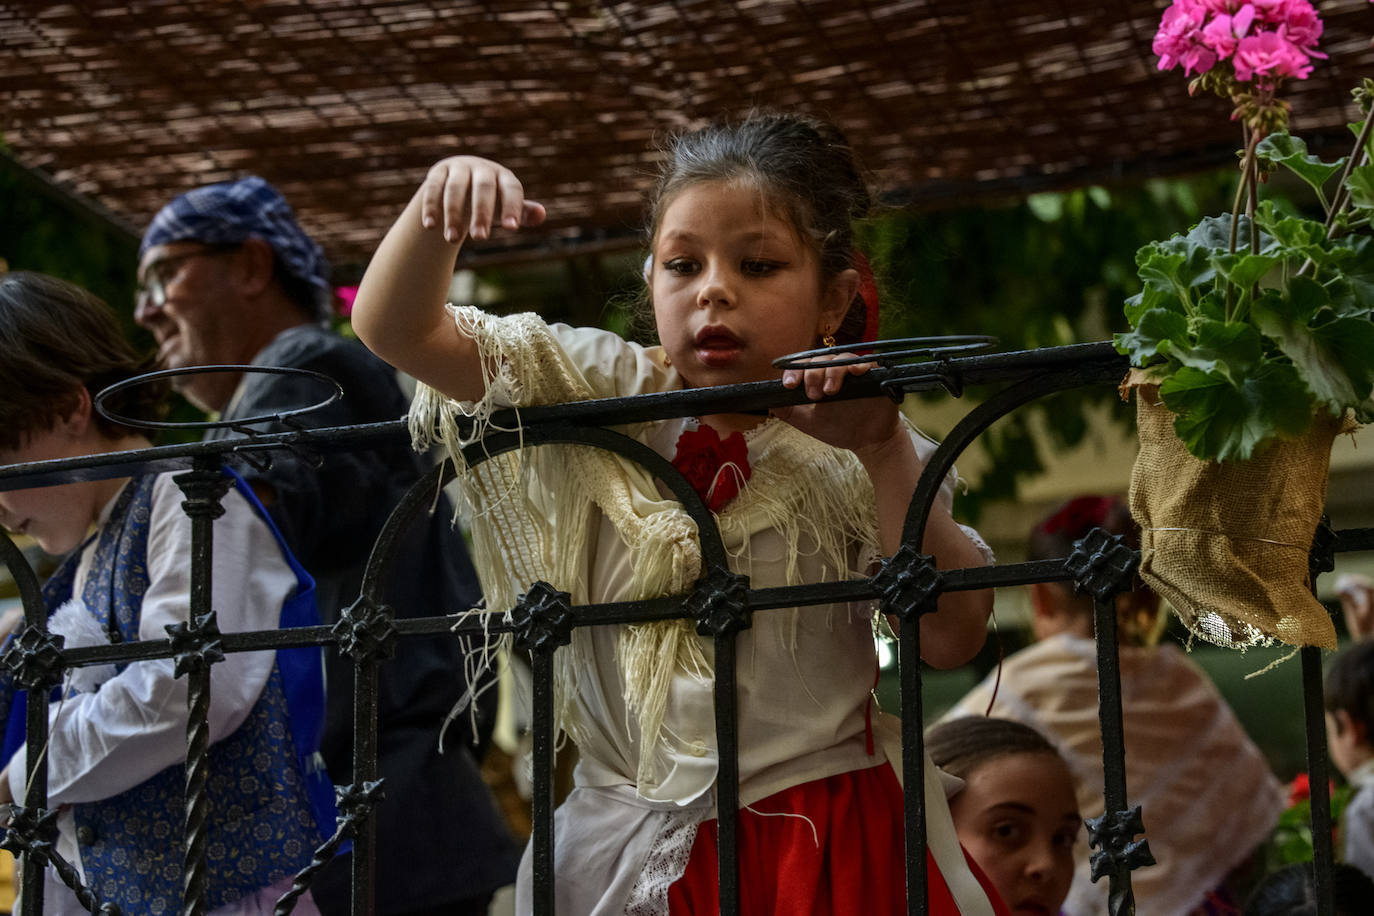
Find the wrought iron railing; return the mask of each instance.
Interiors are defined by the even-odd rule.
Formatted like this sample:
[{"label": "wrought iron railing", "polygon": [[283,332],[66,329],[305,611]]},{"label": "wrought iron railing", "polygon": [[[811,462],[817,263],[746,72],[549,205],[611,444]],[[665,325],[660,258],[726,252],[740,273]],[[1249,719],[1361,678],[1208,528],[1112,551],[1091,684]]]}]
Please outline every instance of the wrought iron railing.
[{"label": "wrought iron railing", "polygon": [[[1109,913],[1134,913],[1130,873],[1150,860],[1140,811],[1128,804],[1113,596],[1129,587],[1139,557],[1122,540],[1097,529],[1078,542],[1068,558],[964,569],[940,569],[917,549],[941,482],[960,454],[996,420],[1046,395],[1076,387],[1118,382],[1126,366],[1107,343],[1094,343],[1021,352],[937,358],[912,365],[885,366],[848,381],[836,400],[942,389],[957,397],[966,385],[995,386],[995,392],[960,420],[929,460],[908,508],[900,549],[870,578],[754,590],[729,569],[719,530],[701,498],[665,458],[609,427],[674,417],[760,410],[804,402],[803,393],[764,382],[523,409],[518,432],[491,435],[464,453],[472,464],[517,448],[572,442],[608,450],[640,463],[669,487],[699,526],[704,571],[690,594],[635,602],[575,606],[547,583],[529,583],[509,619],[455,623],[452,617],[394,619],[381,594],[381,583],[407,526],[428,510],[435,488],[451,477],[452,467],[437,467],[402,499],[374,545],[359,596],[334,626],[221,634],[209,603],[213,524],[225,486],[221,465],[241,458],[259,461],[284,448],[322,452],[361,448],[407,435],[402,422],[283,432],[0,468],[0,490],[175,470],[192,520],[192,588],[187,622],[167,639],[68,649],[49,633],[37,576],[11,538],[0,534],[0,556],[19,586],[26,626],[0,659],[21,685],[44,696],[68,668],[172,657],[188,684],[185,883],[182,914],[205,914],[207,713],[211,666],[226,653],[322,645],[355,661],[353,783],[339,788],[340,816],[336,831],[276,910],[288,913],[316,870],[348,838],[353,842],[353,914],[373,913],[375,838],[372,813],[379,802],[377,715],[378,673],[400,640],[419,635],[509,633],[531,656],[533,671],[533,906],[539,916],[554,913],[553,783],[555,734],[552,660],[576,627],[680,618],[695,619],[698,632],[713,641],[716,661],[715,720],[720,761],[717,791],[721,914],[739,913],[736,813],[739,807],[735,640],[758,610],[872,600],[900,624],[899,653],[905,817],[909,913],[927,913],[923,752],[919,621],[945,592],[1071,580],[1095,598],[1106,814],[1090,823],[1093,874],[1110,880]],[[1,844],[22,859],[21,915],[41,913],[44,868],[53,867],[92,913],[118,912],[78,882],[76,870],[55,852],[56,813],[47,809],[46,768],[36,767]],[[1320,653],[1311,648],[1301,650],[1320,913],[1332,916],[1332,860]],[[1313,575],[1332,569],[1336,551],[1374,549],[1374,528],[1334,532],[1324,526],[1312,553]],[[43,747],[48,731],[46,703],[27,705],[27,746]],[[514,415],[494,418],[492,428],[514,428]]]}]

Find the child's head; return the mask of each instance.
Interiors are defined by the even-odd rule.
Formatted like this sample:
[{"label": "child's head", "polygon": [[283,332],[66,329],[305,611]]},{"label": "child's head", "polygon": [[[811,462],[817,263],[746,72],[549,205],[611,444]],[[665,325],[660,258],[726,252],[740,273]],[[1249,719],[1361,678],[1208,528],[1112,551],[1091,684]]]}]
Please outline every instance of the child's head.
[{"label": "child's head", "polygon": [[1073,850],[1082,826],[1072,777],[1062,757],[1038,731],[1020,723],[999,718],[965,717],[937,725],[926,735],[926,747],[936,765],[967,783],[949,802],[959,842],[986,873],[1012,912],[1056,914],[1068,893],[1075,868]]},{"label": "child's head", "polygon": [[1344,773],[1348,774],[1359,765],[1374,756],[1374,642],[1360,642],[1336,656],[1325,678],[1325,703],[1328,744],[1331,761]]},{"label": "child's head", "polygon": [[[671,360],[692,384],[702,385],[776,377],[776,370],[763,369],[775,356],[811,347],[829,333],[840,343],[855,343],[862,335],[867,314],[858,293],[852,222],[866,214],[871,200],[848,143],[834,126],[801,115],[761,114],[737,124],[716,126],[676,137],[651,199],[649,286],[660,337]],[[733,320],[742,310],[750,314],[737,324]]]},{"label": "child's head", "polygon": [[[1130,547],[1139,547],[1138,530],[1125,503],[1113,496],[1080,496],[1065,502],[1033,527],[1027,543],[1027,559],[1031,561],[1062,558],[1071,555],[1075,543],[1095,528],[1101,528],[1111,535],[1122,535]],[[1045,582],[1031,585],[1032,627],[1038,640],[1066,632],[1090,637],[1093,631],[1093,598],[1089,594],[1077,592],[1071,582]],[[1163,622],[1157,596],[1137,579],[1133,589],[1117,597],[1119,640],[1124,644],[1146,645],[1156,641]]]},{"label": "child's head", "polygon": [[[92,410],[92,396],[103,388],[148,370],[152,363],[137,357],[107,305],[82,289],[48,276],[25,272],[0,275],[0,414],[0,465],[66,457],[111,450],[136,432],[106,419]],[[106,487],[74,484],[0,493],[0,525],[32,535],[47,551],[58,554],[75,546],[93,519],[86,510]],[[121,416],[156,418],[165,388],[154,384],[132,388],[109,399],[109,409]]]},{"label": "child's head", "polygon": [[[1315,880],[1312,862],[1289,865],[1267,876],[1253,892],[1245,904],[1242,916],[1315,916],[1318,912]],[[1338,863],[1333,866],[1332,879],[1335,916],[1354,916],[1367,913],[1374,898],[1374,879],[1353,865]]]},{"label": "child's head", "polygon": [[[151,360],[139,357],[123,333],[112,310],[101,299],[72,284],[43,274],[21,271],[0,275],[0,389],[6,393],[0,401],[0,450],[14,451],[29,434],[49,430],[76,407],[82,390],[93,396],[105,387],[155,368]],[[108,409],[120,416],[155,418],[161,413],[166,387],[153,382],[111,396]],[[129,430],[96,414],[93,420],[104,434],[114,439],[128,434]]]}]

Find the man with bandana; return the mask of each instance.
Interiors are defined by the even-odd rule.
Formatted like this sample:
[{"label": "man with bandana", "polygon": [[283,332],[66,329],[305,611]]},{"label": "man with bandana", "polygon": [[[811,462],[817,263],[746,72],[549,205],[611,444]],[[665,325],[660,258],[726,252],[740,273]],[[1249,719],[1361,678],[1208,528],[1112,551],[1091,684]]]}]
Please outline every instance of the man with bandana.
[{"label": "man with bandana", "polygon": [[[262,178],[252,177],[188,191],[164,207],[148,226],[141,243],[136,318],[158,341],[160,360],[170,369],[246,364],[315,370],[339,382],[345,395],[336,403],[293,419],[314,428],[396,420],[408,407],[392,369],[356,342],[329,330],[332,296],[323,251],[303,231],[282,195]],[[484,914],[493,890],[513,881],[519,852],[479,775],[479,747],[490,730],[489,720],[475,737],[465,715],[450,733],[447,752],[440,756],[439,733],[444,718],[464,691],[462,648],[452,637],[398,639],[397,655],[381,667],[379,766],[386,792],[378,814],[376,902],[379,915]],[[328,624],[358,597],[365,562],[385,519],[427,466],[402,440],[312,456],[274,450],[269,466],[240,468],[297,555],[317,580],[320,612]],[[382,597],[398,617],[430,616],[465,610],[480,600],[480,587],[446,505],[439,505],[430,517],[412,524]],[[269,416],[325,400],[330,388],[307,376],[230,372],[188,374],[173,382],[191,403],[226,420]],[[329,690],[322,753],[337,786],[352,782],[352,660],[329,651],[326,666]],[[347,857],[338,857],[311,887],[324,916],[349,912]],[[280,422],[253,425],[257,431],[284,429]],[[221,428],[210,436],[241,435]],[[486,713],[496,693],[487,691]]]}]

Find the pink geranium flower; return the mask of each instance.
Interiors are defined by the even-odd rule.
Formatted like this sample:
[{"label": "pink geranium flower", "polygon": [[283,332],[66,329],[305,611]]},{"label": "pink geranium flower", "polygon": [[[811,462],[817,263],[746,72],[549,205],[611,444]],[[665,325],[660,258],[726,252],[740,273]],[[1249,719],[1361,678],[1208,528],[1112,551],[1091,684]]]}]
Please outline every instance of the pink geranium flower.
[{"label": "pink geranium flower", "polygon": [[1289,77],[1304,79],[1311,73],[1313,66],[1308,55],[1296,45],[1278,33],[1272,32],[1261,32],[1242,39],[1237,46],[1233,61],[1237,79],[1243,82],[1257,77],[1266,81]]},{"label": "pink geranium flower", "polygon": [[1244,5],[1233,15],[1220,14],[1214,17],[1202,30],[1202,41],[1222,59],[1230,57],[1235,51],[1240,40],[1246,37],[1255,18],[1256,11],[1254,5]]},{"label": "pink geranium flower", "polygon": [[337,309],[340,315],[346,317],[350,317],[359,287],[355,285],[351,286],[338,286],[333,289],[337,300]]},{"label": "pink geranium flower", "polygon": [[1290,4],[1291,0],[1248,0],[1249,5],[1255,9],[1262,22],[1270,23],[1282,22],[1286,15],[1286,11]]},{"label": "pink geranium flower", "polygon": [[[1206,73],[1219,62],[1232,61],[1237,81],[1247,82],[1257,78],[1271,84],[1285,77],[1304,78],[1312,71],[1311,57],[1326,57],[1315,49],[1324,27],[1310,0],[1175,0],[1165,12],[1153,44],[1162,71],[1181,65],[1187,75]],[[1243,46],[1245,59],[1238,59]]]},{"label": "pink geranium flower", "polygon": [[1279,25],[1279,31],[1292,42],[1307,50],[1309,55],[1323,33],[1323,25],[1315,9],[1305,0],[1290,0],[1285,12],[1284,18]]},{"label": "pink geranium flower", "polygon": [[1208,71],[1216,62],[1217,54],[1204,43],[1202,31],[1209,13],[1204,0],[1176,0],[1163,14],[1161,26],[1153,42],[1153,50],[1160,58],[1158,69],[1168,70],[1181,63],[1186,75]]}]

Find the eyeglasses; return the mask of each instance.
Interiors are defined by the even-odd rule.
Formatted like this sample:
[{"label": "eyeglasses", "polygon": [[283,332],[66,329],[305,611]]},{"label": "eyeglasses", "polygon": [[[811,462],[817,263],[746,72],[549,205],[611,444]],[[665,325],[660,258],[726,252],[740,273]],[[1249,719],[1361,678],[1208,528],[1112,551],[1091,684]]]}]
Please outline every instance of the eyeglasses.
[{"label": "eyeglasses", "polygon": [[166,287],[177,275],[185,262],[198,257],[207,257],[221,255],[238,249],[240,245],[212,245],[199,249],[163,257],[151,262],[144,271],[144,277],[136,289],[136,302],[141,303],[146,299],[155,307],[160,308],[166,304]]}]

